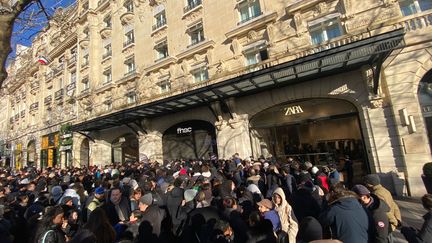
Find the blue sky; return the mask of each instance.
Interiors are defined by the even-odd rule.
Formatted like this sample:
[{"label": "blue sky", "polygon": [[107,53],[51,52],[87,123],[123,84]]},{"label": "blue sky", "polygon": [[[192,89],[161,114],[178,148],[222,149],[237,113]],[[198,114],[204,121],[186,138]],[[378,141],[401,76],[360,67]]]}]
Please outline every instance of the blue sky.
[{"label": "blue sky", "polygon": [[[15,56],[15,48],[17,44],[25,45],[26,46],[30,46],[33,39],[39,31],[43,28],[47,21],[45,15],[39,14],[36,18],[29,24],[28,18],[25,17],[32,12],[40,10],[39,5],[34,4],[20,15],[14,26],[14,32],[12,36],[12,45],[13,51],[10,56],[13,57]],[[48,13],[48,14],[52,15],[55,10],[59,7],[65,7],[69,6],[77,0],[41,0],[44,6]]]}]

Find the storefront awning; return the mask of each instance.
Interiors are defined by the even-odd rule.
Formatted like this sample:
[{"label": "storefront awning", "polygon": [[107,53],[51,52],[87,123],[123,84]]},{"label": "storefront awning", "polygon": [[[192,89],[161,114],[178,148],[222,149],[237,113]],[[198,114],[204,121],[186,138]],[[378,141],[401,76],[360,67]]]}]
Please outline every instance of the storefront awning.
[{"label": "storefront awning", "polygon": [[[382,63],[393,50],[404,47],[404,31],[400,29],[337,47],[321,51],[317,53],[288,62],[246,74],[194,90],[110,114],[103,116],[78,124],[73,125],[72,131],[91,131],[105,129],[123,125],[127,125],[145,118],[155,117],[190,109],[198,106],[207,105],[214,101],[223,100],[232,97],[236,97],[248,95],[263,91],[293,84],[359,68],[363,65],[378,65],[379,68]],[[378,84],[376,79],[376,89]]]}]

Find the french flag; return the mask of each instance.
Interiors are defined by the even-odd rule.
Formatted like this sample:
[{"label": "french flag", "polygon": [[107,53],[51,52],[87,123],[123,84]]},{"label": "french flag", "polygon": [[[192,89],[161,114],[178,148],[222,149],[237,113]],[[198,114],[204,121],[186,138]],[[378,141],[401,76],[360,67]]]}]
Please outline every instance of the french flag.
[{"label": "french flag", "polygon": [[42,56],[39,56],[37,61],[43,65],[46,65],[50,62],[49,61],[46,57]]}]

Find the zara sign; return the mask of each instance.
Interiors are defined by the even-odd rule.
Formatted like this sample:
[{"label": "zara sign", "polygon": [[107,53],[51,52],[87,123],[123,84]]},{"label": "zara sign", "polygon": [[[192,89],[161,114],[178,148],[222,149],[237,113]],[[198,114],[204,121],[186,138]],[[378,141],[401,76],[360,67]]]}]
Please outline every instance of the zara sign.
[{"label": "zara sign", "polygon": [[285,110],[285,116],[288,116],[302,113],[304,112],[302,107],[299,105],[297,105],[295,106],[286,107]]}]

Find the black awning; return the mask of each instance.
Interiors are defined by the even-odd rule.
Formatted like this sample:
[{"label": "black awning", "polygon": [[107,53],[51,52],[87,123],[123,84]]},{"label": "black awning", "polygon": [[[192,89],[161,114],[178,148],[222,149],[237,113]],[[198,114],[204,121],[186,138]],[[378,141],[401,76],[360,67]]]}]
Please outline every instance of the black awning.
[{"label": "black awning", "polygon": [[318,78],[355,69],[365,65],[371,65],[382,62],[393,50],[404,46],[403,38],[405,33],[402,29],[397,30],[340,46],[324,50],[319,49],[317,53],[288,62],[267,68],[264,64],[251,67],[251,70],[256,70],[243,75],[180,94],[120,111],[77,124],[73,125],[73,131],[91,131],[110,128],[117,126],[125,125],[146,118],[150,118],[185,110],[198,106],[207,105],[212,102],[225,99],[231,97],[236,97],[248,95],[271,89]]}]

